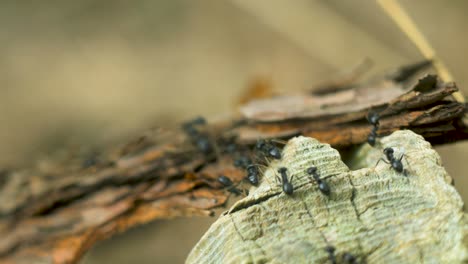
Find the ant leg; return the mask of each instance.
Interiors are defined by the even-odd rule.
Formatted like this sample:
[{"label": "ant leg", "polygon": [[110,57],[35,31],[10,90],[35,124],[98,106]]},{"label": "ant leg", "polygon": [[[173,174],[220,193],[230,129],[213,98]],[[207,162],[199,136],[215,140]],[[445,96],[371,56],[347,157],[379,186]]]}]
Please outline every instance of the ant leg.
[{"label": "ant leg", "polygon": [[248,196],[249,194],[249,190],[247,189],[242,189],[241,191],[244,196]]},{"label": "ant leg", "polygon": [[377,162],[375,166],[376,168],[377,166],[378,165],[380,161],[382,161],[388,164],[389,164],[391,163],[382,158],[380,158]]},{"label": "ant leg", "polygon": [[278,185],[281,185],[281,180],[279,176],[277,175],[276,174],[276,178]]},{"label": "ant leg", "polygon": [[410,168],[411,166],[408,160],[407,159],[407,155],[406,154],[402,154],[402,157],[400,157],[400,162],[402,159],[403,157]]}]

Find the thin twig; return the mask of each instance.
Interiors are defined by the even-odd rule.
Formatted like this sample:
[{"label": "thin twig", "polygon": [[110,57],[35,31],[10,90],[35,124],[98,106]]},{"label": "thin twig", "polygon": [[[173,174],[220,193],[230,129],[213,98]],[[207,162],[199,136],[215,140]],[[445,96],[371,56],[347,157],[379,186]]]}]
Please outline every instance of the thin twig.
[{"label": "thin twig", "polygon": [[[411,18],[408,14],[402,7],[397,0],[377,0],[380,6],[408,37],[419,50],[426,59],[433,61],[433,64],[438,74],[444,81],[449,82],[454,81],[453,77],[446,66],[441,59],[437,57],[436,52]],[[463,103],[466,101],[462,93],[459,91],[452,94],[456,101]]]}]

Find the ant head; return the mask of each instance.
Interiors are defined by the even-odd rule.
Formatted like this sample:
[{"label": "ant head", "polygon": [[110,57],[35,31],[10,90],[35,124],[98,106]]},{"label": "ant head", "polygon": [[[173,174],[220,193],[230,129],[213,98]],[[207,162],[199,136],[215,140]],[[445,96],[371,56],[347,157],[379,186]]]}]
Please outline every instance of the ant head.
[{"label": "ant head", "polygon": [[273,157],[273,158],[280,159],[281,159],[281,153],[279,149],[277,148],[273,148],[269,151],[269,155]]},{"label": "ant head", "polygon": [[332,254],[333,252],[334,254],[335,248],[336,247],[331,246],[327,246],[325,249],[326,251]]},{"label": "ant head", "polygon": [[287,170],[287,168],[286,167],[282,167],[278,169],[278,172],[281,173],[281,174],[286,172]]},{"label": "ant head", "polygon": [[257,140],[255,147],[257,149],[261,149],[265,146],[266,142],[266,141],[262,139],[258,139],[260,140]]},{"label": "ant head", "polygon": [[310,175],[315,174],[317,171],[317,167],[313,166],[312,166],[307,169],[307,173]]},{"label": "ant head", "polygon": [[389,154],[393,154],[394,153],[394,149],[390,147],[388,147],[383,150],[384,154],[388,155]]},{"label": "ant head", "polygon": [[368,119],[369,123],[373,124],[377,124],[379,121],[380,117],[378,113],[373,111],[370,111],[367,116],[367,121]]},{"label": "ant head", "polygon": [[258,169],[256,165],[252,164],[251,164],[249,165],[248,165],[246,169],[249,175],[250,174],[256,174],[254,175],[258,174]]}]

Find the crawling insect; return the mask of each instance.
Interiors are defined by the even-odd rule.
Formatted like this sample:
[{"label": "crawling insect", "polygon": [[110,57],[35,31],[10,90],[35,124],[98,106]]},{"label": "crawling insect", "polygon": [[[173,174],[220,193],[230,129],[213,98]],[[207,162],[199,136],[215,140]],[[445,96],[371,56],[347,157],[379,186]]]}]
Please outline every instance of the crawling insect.
[{"label": "crawling insect", "polygon": [[293,175],[289,181],[286,173],[288,168],[282,167],[278,169],[278,171],[281,175],[281,180],[279,177],[277,178],[281,183],[283,192],[288,195],[292,195],[294,189],[292,184],[291,183],[291,182],[293,178]]},{"label": "crawling insect", "polygon": [[218,182],[220,182],[223,186],[227,188],[227,190],[237,196],[243,193],[242,192],[242,191],[237,188],[231,180],[231,179],[223,175],[222,175],[218,177]]},{"label": "crawling insect", "polygon": [[265,140],[262,139],[258,140],[255,146],[256,149],[260,152],[267,156],[277,159],[281,159],[281,150],[273,144],[270,140]]},{"label": "crawling insect", "polygon": [[348,252],[344,252],[346,253],[343,253],[342,258],[342,262],[348,264],[356,264],[357,262],[357,260],[355,256]]},{"label": "crawling insect", "polygon": [[313,177],[313,178],[317,183],[319,190],[324,194],[328,196],[330,195],[330,189],[328,185],[324,180],[320,179],[320,178],[317,172],[317,167],[313,166],[312,166],[307,169],[307,173]]},{"label": "crawling insect", "polygon": [[246,171],[247,169],[247,174],[246,178],[249,182],[250,183],[255,186],[258,186],[259,182],[259,171],[257,166],[253,164],[251,164],[247,166]]},{"label": "crawling insect", "polygon": [[199,131],[196,127],[197,126],[204,125],[206,124],[206,120],[202,117],[198,117],[182,124],[182,128],[185,132],[190,138],[193,145],[199,149],[202,153],[206,154],[210,154],[213,150],[213,146],[211,141],[208,135]]},{"label": "crawling insect", "polygon": [[383,150],[383,152],[387,159],[388,160],[386,160],[382,158],[379,159],[376,165],[377,166],[380,161],[382,161],[388,164],[390,164],[390,167],[394,169],[395,171],[399,173],[403,173],[407,177],[406,172],[403,165],[402,160],[405,155],[403,153],[399,159],[397,159],[394,155],[394,149],[390,147],[388,147]]},{"label": "crawling insect", "polygon": [[373,126],[371,131],[369,135],[368,134],[367,142],[372,146],[374,146],[376,142],[377,135],[377,131],[379,128],[379,121],[380,117],[378,113],[373,111],[370,111],[368,114],[367,119],[369,123]]},{"label": "crawling insect", "polygon": [[332,264],[336,264],[337,262],[336,263],[335,249],[336,251],[335,247],[331,246],[327,246],[326,248],[325,246],[325,251],[327,251],[329,255],[329,259]]}]

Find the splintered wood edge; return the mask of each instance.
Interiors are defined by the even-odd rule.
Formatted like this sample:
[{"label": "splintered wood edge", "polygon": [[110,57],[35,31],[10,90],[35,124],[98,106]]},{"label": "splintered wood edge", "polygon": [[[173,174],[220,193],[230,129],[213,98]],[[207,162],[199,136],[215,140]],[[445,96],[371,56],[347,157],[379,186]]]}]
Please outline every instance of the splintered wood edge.
[{"label": "splintered wood edge", "polygon": [[[361,159],[352,165],[363,168],[350,171],[342,161],[336,150],[311,138],[300,137],[290,140],[283,150],[283,160],[272,162],[265,172],[260,186],[251,190],[249,196],[237,202],[215,222],[192,250],[187,259],[188,263],[325,263],[329,258],[325,246],[336,246],[336,258],[340,260],[345,252],[353,254],[360,262],[375,263],[419,263],[423,262],[452,263],[462,263],[467,260],[467,223],[461,198],[450,182],[450,177],[442,166],[440,157],[422,137],[410,131],[398,131],[380,141],[377,148],[363,147],[355,154]],[[396,172],[383,162],[374,165],[383,156],[382,149],[386,147],[395,148],[395,156],[399,157],[404,153],[403,161],[407,176]],[[288,167],[288,176],[293,176],[294,195],[286,196],[277,182],[277,169],[282,166]],[[316,166],[320,175],[331,187],[330,197],[323,195],[304,170],[311,165]]]}]

